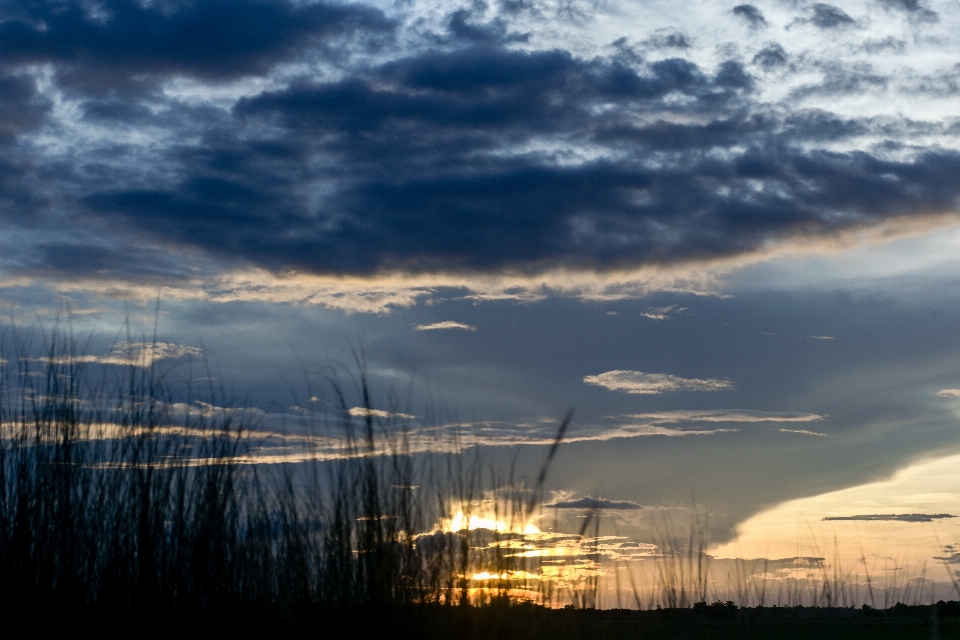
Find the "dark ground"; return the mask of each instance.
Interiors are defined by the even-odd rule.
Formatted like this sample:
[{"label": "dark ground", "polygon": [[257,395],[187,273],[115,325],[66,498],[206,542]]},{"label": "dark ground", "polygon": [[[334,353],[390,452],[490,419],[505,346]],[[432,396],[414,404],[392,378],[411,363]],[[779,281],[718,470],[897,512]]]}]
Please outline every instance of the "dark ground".
[{"label": "dark ground", "polygon": [[391,640],[484,640],[488,639],[549,640],[671,640],[702,639],[733,640],[766,638],[792,640],[854,640],[863,638],[920,639],[960,639],[960,602],[951,601],[932,606],[896,606],[886,610],[796,607],[739,608],[720,604],[684,609],[646,611],[550,609],[526,605],[491,605],[465,608],[435,606],[357,609],[350,611],[268,607],[258,606],[221,608],[205,605],[173,611],[129,611],[121,613],[98,610],[79,611],[53,607],[33,617],[33,632],[71,633],[94,631],[101,637],[130,637],[132,630],[137,637],[174,638],[182,637],[335,638],[387,638]]}]

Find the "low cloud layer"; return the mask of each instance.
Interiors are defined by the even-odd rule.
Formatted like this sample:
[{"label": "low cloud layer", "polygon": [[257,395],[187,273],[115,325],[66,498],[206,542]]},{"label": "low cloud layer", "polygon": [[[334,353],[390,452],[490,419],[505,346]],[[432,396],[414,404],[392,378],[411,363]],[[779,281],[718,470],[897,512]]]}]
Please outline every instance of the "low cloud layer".
[{"label": "low cloud layer", "polygon": [[603,387],[612,391],[621,391],[631,394],[639,394],[646,395],[682,391],[720,391],[733,388],[733,384],[730,380],[718,379],[707,379],[685,378],[668,374],[650,373],[628,370],[614,370],[595,375],[588,375],[583,378],[584,383]]},{"label": "low cloud layer", "polygon": [[933,514],[913,513],[911,514],[873,514],[846,516],[830,516],[822,518],[825,521],[889,521],[908,522],[927,523],[942,519],[955,518],[958,516],[943,513],[939,514]]},{"label": "low cloud layer", "polygon": [[593,498],[588,495],[575,500],[566,500],[545,504],[544,507],[558,509],[608,510],[636,510],[642,507],[636,502],[625,500],[612,500],[601,498]]}]

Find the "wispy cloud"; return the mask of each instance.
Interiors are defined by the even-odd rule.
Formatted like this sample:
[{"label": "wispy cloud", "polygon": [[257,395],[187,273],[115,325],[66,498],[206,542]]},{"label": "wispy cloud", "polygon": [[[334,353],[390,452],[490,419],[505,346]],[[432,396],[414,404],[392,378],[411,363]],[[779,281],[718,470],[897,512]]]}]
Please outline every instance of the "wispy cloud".
[{"label": "wispy cloud", "polygon": [[480,274],[383,272],[372,275],[329,275],[292,271],[277,273],[261,269],[218,271],[215,265],[206,265],[204,273],[182,280],[171,279],[160,286],[152,282],[140,283],[134,278],[17,276],[0,278],[0,290],[52,289],[62,294],[84,294],[100,299],[122,300],[149,304],[159,296],[164,300],[222,303],[260,303],[326,307],[349,314],[362,313],[384,315],[415,306],[425,300],[450,297],[477,301],[508,301],[520,304],[542,301],[551,295],[603,302],[633,299],[661,291],[723,297],[720,291],[722,278],[755,258],[736,257],[702,264],[678,265],[651,265],[617,271],[597,272],[559,268],[533,274],[497,273]]},{"label": "wispy cloud", "polygon": [[66,355],[51,357],[39,357],[36,361],[59,364],[77,364],[84,363],[149,367],[159,360],[180,358],[188,356],[201,356],[203,352],[200,348],[177,344],[160,342],[148,343],[137,343],[121,342],[114,345],[108,354],[100,356],[90,354]]},{"label": "wispy cloud", "polygon": [[629,438],[651,436],[681,437],[688,436],[699,436],[738,432],[740,429],[732,428],[708,429],[682,429],[672,428],[651,424],[636,424],[628,423],[611,428],[601,430],[591,433],[580,434],[566,438],[565,442],[603,441],[622,438]]},{"label": "wispy cloud", "polygon": [[349,415],[356,417],[373,417],[386,419],[391,418],[413,419],[416,417],[408,413],[392,412],[376,409],[360,407],[354,407],[348,410]]},{"label": "wispy cloud", "polygon": [[803,336],[803,337],[816,340],[835,340],[836,338],[832,336],[820,335],[811,335],[807,336]]},{"label": "wispy cloud", "polygon": [[684,378],[668,374],[655,373],[627,370],[613,370],[596,375],[584,376],[583,381],[588,384],[600,386],[613,391],[621,391],[631,394],[639,394],[648,395],[679,391],[717,391],[730,389],[734,386],[731,381],[724,379],[708,379]]},{"label": "wispy cloud", "polygon": [[951,398],[960,398],[960,389],[954,388],[947,388],[949,389],[944,389],[937,392],[936,395],[940,397]]},{"label": "wispy cloud", "polygon": [[936,520],[951,518],[956,518],[957,516],[950,514],[943,513],[939,514],[930,514],[914,513],[912,514],[874,514],[843,516],[830,516],[822,518],[825,521],[887,521],[910,522],[927,523]]},{"label": "wispy cloud", "polygon": [[711,422],[766,423],[770,422],[779,423],[803,423],[819,421],[825,418],[818,414],[778,413],[747,410],[720,410],[681,410],[634,414],[627,416],[634,419],[647,420],[659,424],[664,424],[684,422]]},{"label": "wispy cloud", "polygon": [[778,431],[785,433],[788,433],[804,435],[823,437],[825,437],[829,434],[824,433],[801,429],[792,429],[782,428]]},{"label": "wispy cloud", "polygon": [[423,324],[414,326],[416,331],[441,330],[450,330],[454,329],[458,330],[477,331],[477,327],[460,322],[452,321],[448,320],[424,325]]},{"label": "wispy cloud", "polygon": [[649,307],[646,311],[641,313],[641,316],[650,319],[660,321],[665,320],[673,316],[671,314],[679,313],[688,310],[688,307],[679,307],[677,304],[665,307]]}]

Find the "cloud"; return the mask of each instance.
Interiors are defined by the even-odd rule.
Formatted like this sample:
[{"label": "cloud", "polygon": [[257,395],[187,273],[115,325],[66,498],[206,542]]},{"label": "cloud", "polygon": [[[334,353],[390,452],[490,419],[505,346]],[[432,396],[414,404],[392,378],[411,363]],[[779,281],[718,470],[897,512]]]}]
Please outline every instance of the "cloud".
[{"label": "cloud", "polygon": [[[703,35],[660,29],[637,37],[642,54],[625,45],[593,51],[566,45],[539,9],[439,12],[430,28],[403,2],[386,14],[369,6],[271,0],[190,0],[174,3],[40,1],[6,3],[0,21],[0,220],[4,226],[3,275],[167,286],[179,279],[186,291],[197,278],[196,262],[210,262],[199,298],[299,296],[303,303],[380,313],[414,304],[429,291],[354,289],[328,280],[316,293],[286,284],[302,276],[373,279],[383,274],[470,279],[500,274],[532,282],[545,274],[588,272],[594,276],[700,264],[752,255],[793,239],[828,238],[897,220],[941,217],[957,209],[959,157],[954,139],[937,135],[935,144],[918,143],[909,118],[891,115],[886,122],[840,114],[835,97],[885,91],[907,82],[861,62],[803,51],[799,43],[745,42],[743,52],[705,63]],[[809,23],[833,31],[854,21],[839,8],[821,2],[810,8]],[[210,292],[212,277],[268,272],[279,285],[272,289],[253,281]],[[531,300],[546,294],[532,286],[523,291],[467,291],[478,299]],[[916,75],[932,93],[951,90],[949,65]],[[766,19],[755,5],[739,4],[724,18],[757,24]],[[770,83],[793,93],[784,102],[770,101]],[[904,0],[894,8],[914,16],[922,5]],[[806,110],[811,102],[831,111]]]},{"label": "cloud", "polygon": [[787,61],[787,55],[783,47],[777,43],[769,43],[755,55],[752,59],[753,64],[759,65],[765,69],[770,70],[785,65]]},{"label": "cloud", "polygon": [[414,329],[418,331],[435,330],[442,330],[455,329],[471,331],[475,331],[478,329],[474,326],[459,322],[453,321],[443,321],[425,325],[416,325]]},{"label": "cloud", "polygon": [[733,388],[733,384],[730,380],[716,379],[689,379],[667,374],[649,373],[627,370],[615,370],[596,375],[589,375],[584,377],[583,381],[588,384],[600,386],[613,391],[623,391],[630,394],[657,394],[678,391],[719,391]]},{"label": "cloud", "polygon": [[647,420],[659,424],[667,424],[685,422],[702,422],[775,423],[803,423],[821,421],[824,417],[817,414],[775,413],[747,410],[677,410],[648,413],[632,414],[627,416],[634,419]]},{"label": "cloud", "polygon": [[836,6],[824,3],[815,3],[811,8],[811,16],[807,19],[801,20],[801,22],[807,22],[821,29],[833,29],[852,26],[857,22],[840,8]]},{"label": "cloud", "polygon": [[679,313],[688,309],[687,307],[679,307],[679,305],[673,305],[665,307],[651,307],[641,314],[640,316],[659,321],[668,319],[674,312]]},{"label": "cloud", "polygon": [[95,4],[41,0],[30,2],[9,2],[0,18],[0,63],[24,65],[52,64],[65,83],[93,90],[134,85],[138,76],[166,76],[187,75],[207,79],[222,79],[266,72],[276,64],[336,36],[359,30],[389,32],[393,26],[378,10],[363,6],[260,0],[190,0],[174,3],[140,3],[121,0],[103,0]]},{"label": "cloud", "polygon": [[843,95],[862,94],[868,92],[881,92],[886,90],[890,84],[891,78],[885,75],[876,73],[872,65],[860,62],[846,63],[832,61],[819,64],[818,69],[822,75],[819,82],[800,85],[792,90],[791,95],[798,99],[803,99],[818,96],[825,97]]},{"label": "cloud", "polygon": [[732,13],[743,20],[753,29],[765,27],[769,24],[760,9],[753,5],[749,4],[740,4],[733,8]]},{"label": "cloud", "polygon": [[836,338],[832,336],[820,335],[811,335],[807,336],[802,336],[804,337],[815,340],[835,340]]},{"label": "cloud", "polygon": [[927,523],[937,520],[958,517],[950,514],[929,514],[915,513],[913,514],[875,514],[844,516],[830,516],[822,518],[825,521],[887,521],[910,522]]},{"label": "cloud", "polygon": [[659,29],[643,43],[647,46],[654,49],[689,49],[692,45],[690,37],[679,31],[672,29]]},{"label": "cloud", "polygon": [[951,398],[960,398],[960,389],[950,388],[946,389],[942,389],[935,394],[940,397]]},{"label": "cloud", "polygon": [[371,313],[384,315],[433,297],[463,298],[477,301],[506,300],[522,303],[537,302],[551,295],[607,302],[641,297],[656,290],[705,296],[722,296],[717,290],[724,275],[739,265],[722,263],[662,268],[655,266],[623,271],[604,272],[557,270],[534,274],[376,273],[369,276],[334,276],[295,272],[275,273],[259,269],[237,270],[187,278],[147,279],[143,282],[94,277],[90,273],[79,279],[53,278],[52,273],[40,276],[0,278],[0,289],[50,288],[62,293],[82,293],[108,299],[148,303],[157,299],[182,301],[191,300],[224,303],[251,302],[325,307],[349,313]]},{"label": "cloud", "polygon": [[829,434],[824,433],[801,429],[793,429],[781,428],[779,431],[783,433],[789,433],[803,435],[816,436],[821,437],[825,437]]},{"label": "cloud", "polygon": [[149,367],[159,360],[189,357],[199,357],[203,355],[202,349],[178,344],[160,342],[144,343],[119,342],[115,344],[109,353],[102,356],[87,354],[70,355],[51,357],[39,357],[35,360],[42,362],[60,364],[90,363],[97,364]]},{"label": "cloud", "polygon": [[39,125],[47,115],[50,106],[49,101],[40,94],[35,80],[29,77],[0,73],[0,146],[12,143],[22,133]]},{"label": "cloud", "polygon": [[907,14],[913,20],[920,22],[934,23],[939,21],[940,17],[938,13],[932,10],[919,0],[879,0],[880,4],[888,11],[897,10]]},{"label": "cloud", "polygon": [[[481,446],[504,446],[527,445],[550,446],[556,441],[556,423],[552,419],[533,423],[516,423],[492,421],[450,425],[425,430],[417,436],[427,450],[438,450],[437,446],[445,442],[444,437],[451,436],[457,447]],[[699,429],[679,429],[646,422],[634,422],[628,417],[604,424],[580,424],[563,438],[565,443],[601,442],[619,439],[628,439],[644,437],[661,437],[680,438],[690,436],[709,436],[738,432],[737,428]]]},{"label": "cloud", "polygon": [[348,414],[354,417],[360,417],[364,418],[369,417],[381,418],[386,419],[390,418],[413,419],[416,417],[412,415],[398,412],[390,412],[383,410],[360,407],[354,407],[348,410]]},{"label": "cloud", "polygon": [[447,27],[451,33],[457,40],[478,44],[501,44],[513,42],[524,42],[529,40],[529,33],[522,33],[510,32],[508,24],[502,19],[496,18],[485,23],[470,21],[469,18],[474,17],[471,12],[464,9],[459,9],[451,14]]},{"label": "cloud", "polygon": [[589,495],[575,500],[565,500],[543,505],[547,508],[564,509],[606,510],[637,510],[642,506],[635,502],[626,500],[620,501],[601,498],[593,498]]},{"label": "cloud", "polygon": [[727,433],[735,433],[740,430],[733,428],[703,429],[683,429],[669,428],[654,424],[644,424],[624,423],[616,426],[603,429],[588,430],[584,433],[580,433],[567,437],[564,441],[571,442],[604,441],[615,439],[655,436],[674,437],[699,436],[706,436]]}]

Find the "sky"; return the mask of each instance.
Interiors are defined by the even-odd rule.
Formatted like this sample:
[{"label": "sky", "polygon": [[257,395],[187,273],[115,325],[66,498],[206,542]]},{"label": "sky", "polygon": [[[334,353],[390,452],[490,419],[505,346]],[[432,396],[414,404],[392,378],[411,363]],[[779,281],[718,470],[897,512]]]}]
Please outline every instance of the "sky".
[{"label": "sky", "polygon": [[[9,0],[0,5],[0,304],[7,340],[63,318],[85,336],[88,362],[111,367],[136,356],[171,366],[199,356],[227,393],[276,427],[317,409],[323,372],[349,373],[361,351],[381,417],[406,421],[427,451],[436,432],[456,430],[463,445],[535,469],[568,409],[575,416],[546,485],[565,510],[600,503],[616,526],[648,538],[660,513],[709,512],[711,537],[726,554],[738,539],[758,557],[777,544],[769,526],[802,503],[810,522],[836,516],[935,515],[928,493],[958,496],[960,469],[934,464],[960,452],[960,1],[911,0],[710,2],[691,0],[527,0],[322,2],[277,0]],[[866,521],[937,541],[925,562],[960,539],[949,519]],[[150,351],[116,343],[155,335]]]}]

